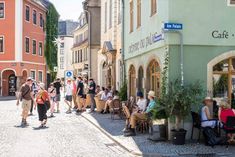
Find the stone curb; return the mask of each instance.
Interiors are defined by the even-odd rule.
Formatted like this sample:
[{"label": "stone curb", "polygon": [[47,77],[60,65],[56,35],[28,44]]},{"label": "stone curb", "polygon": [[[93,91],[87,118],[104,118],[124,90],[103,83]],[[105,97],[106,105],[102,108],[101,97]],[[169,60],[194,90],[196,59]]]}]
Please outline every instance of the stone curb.
[{"label": "stone curb", "polygon": [[0,100],[1,101],[5,101],[16,100],[16,97],[15,96],[11,97],[2,97],[1,95]]},{"label": "stone curb", "polygon": [[82,117],[88,121],[98,129],[109,138],[117,144],[122,148],[133,155],[138,156],[143,156],[143,154],[129,149],[126,147],[121,143],[114,138],[113,138],[111,134],[110,134],[102,128],[93,122],[87,117],[85,115],[81,114]]},{"label": "stone curb", "polygon": [[163,156],[158,154],[152,153],[144,153],[131,150],[128,148],[123,144],[115,139],[111,134],[106,131],[101,127],[93,122],[87,117],[85,115],[81,114],[82,117],[88,121],[98,129],[109,138],[117,144],[122,148],[128,152],[135,156],[139,156],[152,157],[161,157]]}]

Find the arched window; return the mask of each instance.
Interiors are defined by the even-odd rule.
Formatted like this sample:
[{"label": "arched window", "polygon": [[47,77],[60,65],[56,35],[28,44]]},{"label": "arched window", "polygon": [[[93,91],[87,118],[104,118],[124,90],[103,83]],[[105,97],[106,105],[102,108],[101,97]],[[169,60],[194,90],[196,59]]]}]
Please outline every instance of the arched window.
[{"label": "arched window", "polygon": [[138,71],[138,91],[142,91],[143,93],[143,80],[144,76],[143,67],[141,66]]},{"label": "arched window", "polygon": [[235,58],[228,58],[216,64],[213,68],[213,97],[218,98],[228,98],[234,107],[235,105],[234,95],[235,93]]},{"label": "arched window", "polygon": [[136,74],[135,67],[132,65],[129,70],[129,94],[130,96],[134,96],[135,98],[136,94]]},{"label": "arched window", "polygon": [[147,78],[148,76],[149,86],[149,90],[153,90],[158,98],[160,95],[160,72],[161,74],[160,69],[160,67],[157,61],[156,60],[152,60],[154,61],[151,61],[148,67],[148,74]]}]

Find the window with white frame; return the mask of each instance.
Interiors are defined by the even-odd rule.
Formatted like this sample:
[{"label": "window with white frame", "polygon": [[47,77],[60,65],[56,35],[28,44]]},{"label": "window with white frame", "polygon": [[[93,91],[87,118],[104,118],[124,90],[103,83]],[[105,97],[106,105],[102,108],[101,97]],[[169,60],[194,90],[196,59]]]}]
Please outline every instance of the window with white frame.
[{"label": "window with white frame", "polygon": [[33,24],[35,24],[36,26],[37,22],[37,14],[36,10],[33,10]]},{"label": "window with white frame", "polygon": [[39,53],[38,51],[40,57],[41,55],[42,57],[42,42],[39,42]]},{"label": "window with white frame", "polygon": [[30,73],[31,78],[34,80],[36,79],[36,71],[33,71],[33,69]]},{"label": "window with white frame", "polygon": [[64,55],[64,49],[60,49],[60,55]]},{"label": "window with white frame", "polygon": [[0,36],[0,53],[3,53],[4,51],[4,37],[2,36]]},{"label": "window with white frame", "polygon": [[26,6],[25,13],[25,19],[26,21],[30,21],[30,7],[28,6]]},{"label": "window with white frame", "polygon": [[43,27],[43,16],[40,12],[40,27]]},{"label": "window with white frame", "polygon": [[6,18],[5,17],[5,3],[4,2],[0,2],[0,19]]},{"label": "window with white frame", "polygon": [[235,0],[227,0],[228,2],[228,6],[235,6]]},{"label": "window with white frame", "polygon": [[29,53],[30,50],[29,45],[30,40],[29,42],[30,39],[27,37],[25,37],[25,52],[28,53]]},{"label": "window with white frame", "polygon": [[32,54],[35,54],[36,56],[37,51],[36,53],[36,49],[37,43],[36,45],[36,40],[33,40],[33,44],[32,47],[33,45],[33,50]]},{"label": "window with white frame", "polygon": [[43,73],[44,72],[40,71],[38,73],[38,80],[41,82],[43,82]]},{"label": "window with white frame", "polygon": [[64,43],[60,43],[60,48],[64,48]]}]

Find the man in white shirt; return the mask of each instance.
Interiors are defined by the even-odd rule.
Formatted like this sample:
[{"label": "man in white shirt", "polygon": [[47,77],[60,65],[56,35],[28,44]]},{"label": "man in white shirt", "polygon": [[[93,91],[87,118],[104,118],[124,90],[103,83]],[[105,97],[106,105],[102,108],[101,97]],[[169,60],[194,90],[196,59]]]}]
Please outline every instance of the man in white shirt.
[{"label": "man in white shirt", "polygon": [[71,113],[72,103],[73,88],[73,84],[71,83],[71,79],[68,79],[66,87],[66,91],[65,102],[68,106],[69,107],[68,111],[66,111],[67,114]]},{"label": "man in white shirt", "polygon": [[146,109],[147,104],[147,100],[145,98],[144,100],[143,94],[140,90],[138,93],[137,91],[137,96],[138,100],[137,103],[138,111],[140,112],[144,112]]}]

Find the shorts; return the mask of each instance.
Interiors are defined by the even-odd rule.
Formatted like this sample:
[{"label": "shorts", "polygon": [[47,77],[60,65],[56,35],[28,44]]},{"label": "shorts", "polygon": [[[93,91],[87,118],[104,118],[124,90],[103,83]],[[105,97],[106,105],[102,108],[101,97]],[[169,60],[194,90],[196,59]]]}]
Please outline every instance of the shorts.
[{"label": "shorts", "polygon": [[76,99],[77,104],[79,104],[83,102],[83,96],[77,96]]},{"label": "shorts", "polygon": [[23,99],[22,102],[22,109],[25,111],[29,111],[31,107],[31,104],[32,100],[27,100]]},{"label": "shorts", "polygon": [[68,102],[72,102],[72,95],[66,95],[65,100],[70,101]]},{"label": "shorts", "polygon": [[86,95],[85,93],[82,97],[82,98],[86,99]]},{"label": "shorts", "polygon": [[60,94],[57,94],[55,99],[58,103],[60,100],[60,96],[61,98]]}]

